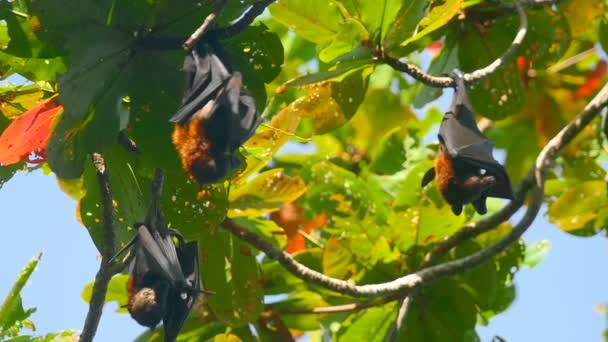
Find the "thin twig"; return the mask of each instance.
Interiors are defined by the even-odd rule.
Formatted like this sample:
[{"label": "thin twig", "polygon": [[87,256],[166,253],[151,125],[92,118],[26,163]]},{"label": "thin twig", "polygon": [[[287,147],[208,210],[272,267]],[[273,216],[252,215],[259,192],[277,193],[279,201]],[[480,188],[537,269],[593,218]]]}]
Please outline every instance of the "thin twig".
[{"label": "thin twig", "polygon": [[221,39],[226,39],[237,35],[252,24],[255,19],[261,14],[262,14],[267,7],[277,0],[261,0],[261,1],[254,3],[240,19],[233,24],[225,28],[220,28],[213,30],[213,34],[216,38]]},{"label": "thin twig", "polygon": [[103,247],[101,251],[102,258],[99,270],[96,275],[88,311],[84,326],[80,338],[80,342],[87,342],[92,341],[96,333],[102,313],[109,281],[117,270],[108,262],[115,253],[115,241],[116,219],[113,203],[113,198],[110,186],[110,180],[108,171],[106,167],[105,162],[101,154],[94,153],[92,157],[98,180],[101,196],[101,201],[103,224]]},{"label": "thin twig", "polygon": [[[299,263],[289,255],[258,236],[239,226],[229,219],[222,224],[223,228],[262,251],[270,258],[276,260],[287,270],[296,276],[309,282],[337,292],[355,297],[375,297],[400,293],[408,294],[411,290],[422,285],[457,274],[463,273],[485,262],[503,251],[518,239],[529,227],[539,212],[542,202],[545,173],[559,152],[576,136],[582,131],[608,102],[608,85],[605,85],[577,118],[571,122],[546,145],[539,155],[533,170],[532,195],[526,212],[523,217],[509,234],[493,245],[481,251],[466,257],[423,269],[419,271],[385,283],[358,286],[350,282],[326,276]],[[519,207],[525,195],[527,186],[525,180],[514,200],[499,212],[486,220],[497,224],[509,218],[506,214]],[[485,230],[489,228],[482,226]]]},{"label": "thin twig", "polygon": [[397,318],[387,338],[387,342],[394,342],[398,341],[400,336],[405,332],[407,318],[411,307],[414,301],[418,291],[413,291],[410,294],[405,296],[402,301],[401,305],[399,309]]},{"label": "thin twig", "polygon": [[[521,45],[526,35],[528,27],[527,15],[522,7],[518,2],[514,4],[520,19],[520,25],[516,35],[508,49],[499,57],[487,66],[469,73],[464,74],[464,80],[469,84],[480,80],[492,74],[512,56]],[[429,86],[445,88],[455,86],[454,78],[447,76],[434,76],[430,75],[415,65],[408,63],[402,62],[381,52],[377,59],[378,61],[389,65],[396,70],[407,73],[415,79]]]},{"label": "thin twig", "polygon": [[184,42],[183,47],[186,50],[190,50],[204,35],[211,27],[217,18],[223,10],[228,0],[215,0],[215,7],[214,11],[207,16],[204,21],[198,29]]},{"label": "thin twig", "polygon": [[562,70],[567,68],[580,62],[588,57],[595,55],[597,52],[595,46],[588,49],[555,64],[548,68],[547,67],[547,72],[551,74],[559,72]]},{"label": "thin twig", "polygon": [[303,309],[283,310],[279,310],[280,315],[288,315],[311,314],[327,314],[336,313],[351,312],[363,310],[374,307],[383,305],[399,299],[400,297],[396,295],[392,295],[383,298],[379,300],[370,300],[365,302],[353,303],[323,307],[318,307],[310,309]]}]

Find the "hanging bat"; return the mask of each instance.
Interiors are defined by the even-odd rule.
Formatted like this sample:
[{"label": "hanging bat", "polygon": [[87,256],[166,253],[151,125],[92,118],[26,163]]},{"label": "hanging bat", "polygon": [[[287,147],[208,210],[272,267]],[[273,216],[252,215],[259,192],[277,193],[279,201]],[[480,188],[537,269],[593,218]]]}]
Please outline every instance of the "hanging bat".
[{"label": "hanging bat", "polygon": [[230,72],[221,59],[209,49],[198,46],[185,58],[184,67],[186,74],[186,88],[181,107],[169,121],[176,123],[172,138],[179,154],[184,168],[201,185],[221,181],[230,173],[241,166],[242,161],[238,154],[238,148],[253,135],[261,120],[252,96],[243,89],[242,78],[238,71]]},{"label": "hanging bat", "polygon": [[[149,328],[153,328],[163,320],[166,342],[175,341],[198,295],[207,291],[201,290],[200,282],[198,252],[198,242],[185,242],[181,234],[177,231],[166,228],[155,229],[140,223],[137,227],[137,235],[109,261],[111,261],[131,247],[135,254],[129,266],[130,278],[128,284],[128,302],[126,306],[131,316],[140,324]],[[177,247],[175,242],[174,237],[177,241]]]},{"label": "hanging bat", "polygon": [[504,167],[493,158],[493,143],[485,138],[477,126],[467,94],[463,76],[461,72],[456,71],[452,74],[456,81],[455,92],[452,103],[441,123],[438,137],[440,144],[434,167],[427,171],[422,180],[422,187],[435,178],[438,189],[444,198],[451,206],[452,211],[456,215],[460,214],[464,205],[470,202],[479,214],[487,214],[486,197],[494,197],[512,199],[513,195],[510,180]]}]

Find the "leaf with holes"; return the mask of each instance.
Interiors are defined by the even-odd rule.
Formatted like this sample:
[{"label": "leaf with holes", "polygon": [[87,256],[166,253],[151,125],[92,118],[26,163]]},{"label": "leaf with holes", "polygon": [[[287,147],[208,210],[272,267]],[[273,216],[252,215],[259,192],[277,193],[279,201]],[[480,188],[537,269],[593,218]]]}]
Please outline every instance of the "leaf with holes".
[{"label": "leaf with holes", "polygon": [[[20,116],[9,125],[0,136],[0,164],[5,165],[11,165],[23,160],[32,163],[38,163],[45,160],[45,156],[46,146],[51,134],[51,128],[56,117],[62,111],[63,107],[57,103],[57,99],[53,97],[25,113]],[[33,159],[29,157],[31,153],[41,156]]]}]

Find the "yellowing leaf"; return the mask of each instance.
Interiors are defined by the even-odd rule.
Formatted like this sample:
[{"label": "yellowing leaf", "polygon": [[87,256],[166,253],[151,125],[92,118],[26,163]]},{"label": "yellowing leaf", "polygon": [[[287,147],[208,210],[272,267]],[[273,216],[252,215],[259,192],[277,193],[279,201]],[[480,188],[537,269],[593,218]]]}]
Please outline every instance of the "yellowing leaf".
[{"label": "yellowing leaf", "polygon": [[271,160],[273,156],[289,139],[298,126],[300,119],[290,107],[286,107],[273,117],[271,121],[265,126],[269,128],[265,130],[260,130],[244,144],[244,148],[257,151],[246,158],[247,166],[245,170],[235,177],[232,182],[232,191],[235,192],[240,188],[249,177],[257,172],[261,169]]},{"label": "yellowing leaf", "polygon": [[230,208],[228,214],[231,217],[250,216],[254,217],[278,210],[284,205],[292,202],[302,195],[306,191],[306,187],[303,181],[300,177],[290,177],[286,175],[282,169],[272,169],[261,174],[253,180],[231,192],[229,197],[230,203]]},{"label": "yellowing leaf", "polygon": [[564,192],[550,207],[548,212],[550,222],[559,226],[559,228],[565,231],[574,231],[584,228],[590,223],[598,217],[598,210],[608,207],[605,181],[600,180],[593,180],[584,182]]},{"label": "yellowing leaf", "polygon": [[419,39],[444,26],[461,10],[463,2],[462,0],[446,0],[443,4],[433,7],[427,15],[426,17],[421,20],[418,27],[418,31],[414,36],[407,39],[400,45],[404,46]]}]

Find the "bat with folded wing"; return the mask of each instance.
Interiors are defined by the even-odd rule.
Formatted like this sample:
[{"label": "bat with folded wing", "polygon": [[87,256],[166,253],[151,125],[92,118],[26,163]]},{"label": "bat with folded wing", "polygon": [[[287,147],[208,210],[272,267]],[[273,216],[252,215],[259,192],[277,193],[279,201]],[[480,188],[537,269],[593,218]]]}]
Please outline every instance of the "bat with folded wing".
[{"label": "bat with folded wing", "polygon": [[456,81],[455,92],[452,104],[446,113],[440,126],[439,135],[439,150],[433,166],[423,177],[422,186],[424,186],[434,179],[441,194],[450,205],[454,214],[459,216],[464,205],[470,202],[478,213],[483,214],[487,212],[486,197],[494,197],[512,199],[513,193],[509,177],[505,169],[493,156],[493,143],[487,139],[477,127],[472,108],[467,95],[462,73],[456,71],[453,75]]}]

